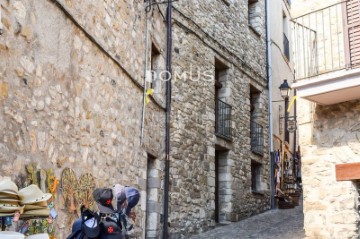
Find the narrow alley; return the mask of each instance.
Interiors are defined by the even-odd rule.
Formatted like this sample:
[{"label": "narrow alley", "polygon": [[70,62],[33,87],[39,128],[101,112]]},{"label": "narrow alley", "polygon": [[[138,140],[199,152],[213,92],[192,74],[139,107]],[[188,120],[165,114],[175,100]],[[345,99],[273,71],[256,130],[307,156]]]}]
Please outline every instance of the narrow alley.
[{"label": "narrow alley", "polygon": [[191,239],[281,239],[302,239],[306,236],[303,228],[304,218],[302,204],[292,209],[279,209],[271,210],[261,214],[253,216],[244,220],[224,226],[221,226],[190,238]]}]

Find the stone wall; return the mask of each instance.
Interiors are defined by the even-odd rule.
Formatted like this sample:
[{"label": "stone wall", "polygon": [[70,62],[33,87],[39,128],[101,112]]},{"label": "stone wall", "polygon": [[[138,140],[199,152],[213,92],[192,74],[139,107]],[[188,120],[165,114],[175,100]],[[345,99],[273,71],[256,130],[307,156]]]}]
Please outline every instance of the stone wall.
[{"label": "stone wall", "polygon": [[[157,89],[146,109],[143,145],[140,143],[145,53],[146,14],[144,1],[80,1],[66,0],[12,1],[0,0],[4,32],[0,37],[0,116],[1,120],[0,145],[1,176],[9,176],[16,180],[25,173],[26,165],[37,163],[38,169],[51,168],[59,180],[64,169],[71,168],[77,176],[88,173],[93,176],[97,187],[109,186],[118,182],[139,187],[142,193],[141,205],[136,208],[137,216],[136,237],[158,238],[161,234],[163,160],[164,156],[164,81]],[[209,229],[215,225],[216,209],[220,221],[236,221],[270,208],[270,186],[267,117],[268,113],[266,75],[265,15],[264,0],[259,0],[256,5],[256,29],[249,28],[247,1],[213,1],[175,2],[173,10],[173,82],[171,122],[170,205],[170,232],[174,238],[180,238]],[[232,106],[232,141],[215,136],[215,96],[214,79],[216,62],[221,62],[227,68],[220,77],[223,86],[218,97]],[[154,5],[149,14],[149,49],[155,47],[159,53],[158,68],[165,69],[166,29],[164,18],[166,5]],[[254,104],[256,120],[264,129],[264,155],[257,155],[251,152],[250,142],[250,87],[260,93]],[[64,239],[76,214],[75,210],[70,212],[60,187],[55,204],[60,217],[56,220],[57,238]],[[256,193],[252,191],[251,161],[261,164]],[[149,53],[148,71],[152,59]]]},{"label": "stone wall", "polygon": [[[61,173],[66,168],[72,168],[77,176],[88,173],[95,177],[95,187],[108,187],[115,183],[121,183],[138,187],[143,195],[140,205],[136,207],[138,236],[143,234],[146,206],[147,152],[158,158],[152,170],[162,172],[163,166],[160,162],[163,156],[164,140],[164,109],[153,101],[147,105],[145,121],[144,144],[140,144],[141,119],[143,96],[142,82],[144,69],[145,35],[145,14],[143,2],[87,1],[6,1],[0,0],[4,30],[0,38],[0,177],[9,176],[14,180],[19,181],[21,175],[26,175],[25,166],[36,163],[38,169],[52,169],[61,183]],[[55,202],[55,207],[59,215],[56,221],[56,238],[63,239],[71,229],[71,223],[76,217],[76,212],[69,210],[63,197],[65,193],[59,185]],[[153,32],[155,42],[163,49],[165,35],[155,31],[163,32],[161,19],[159,13],[154,13],[154,20],[151,25],[158,27]],[[163,173],[158,173],[157,177],[161,179]],[[161,219],[157,216],[158,225]],[[157,202],[161,203],[162,197]]]},{"label": "stone wall", "polygon": [[304,210],[305,220],[304,225],[306,234],[306,238],[341,238],[358,238],[358,226],[359,216],[356,209],[358,191],[357,193],[358,186],[349,181],[341,182],[336,182],[335,165],[344,163],[359,162],[360,130],[359,124],[360,110],[360,100],[343,103],[330,106],[313,106],[302,100],[300,109],[303,113],[299,115],[300,119],[299,123],[300,141],[302,153],[302,167],[304,203]]},{"label": "stone wall", "polygon": [[[174,4],[173,19],[173,70],[174,76],[172,98],[172,124],[171,135],[172,143],[170,217],[171,222],[170,226],[173,238],[185,238],[192,234],[207,230],[215,226],[216,210],[220,222],[237,221],[268,209],[270,205],[270,183],[268,152],[267,105],[268,93],[266,89],[265,46],[264,1],[259,1],[261,8],[262,29],[259,35],[248,26],[247,11],[247,2],[229,2],[229,6],[222,1],[193,1],[192,4],[181,2]],[[215,99],[216,95],[213,78],[216,67],[220,67],[219,80],[222,85],[218,97],[232,106],[232,141],[227,140],[215,135]],[[251,152],[250,145],[250,85],[261,93],[255,105],[258,124],[264,125],[264,156],[258,156]],[[251,186],[251,160],[261,163],[260,193],[253,193]]]},{"label": "stone wall", "polygon": [[[302,159],[302,172],[305,220],[304,225],[307,238],[358,238],[359,232],[358,224],[359,218],[356,208],[357,204],[358,186],[350,182],[336,182],[335,165],[354,162],[359,162],[359,130],[360,100],[353,101],[327,106],[322,106],[303,100],[299,100],[298,116],[299,134]],[[328,71],[344,64],[344,58],[342,46],[343,42],[341,16],[341,5],[337,4],[331,8],[327,8],[317,13],[312,14],[298,20],[317,32],[317,38],[321,41],[317,43],[319,53],[318,57],[319,73]],[[340,2],[336,0],[330,1],[313,1],[295,0],[292,6],[292,15],[295,17],[327,7]],[[324,16],[324,22],[314,20],[320,14]],[[339,51],[332,47],[336,45],[340,47]],[[325,29],[326,34],[320,29]],[[331,69],[330,64],[335,64]],[[329,77],[334,73],[329,72]]]}]

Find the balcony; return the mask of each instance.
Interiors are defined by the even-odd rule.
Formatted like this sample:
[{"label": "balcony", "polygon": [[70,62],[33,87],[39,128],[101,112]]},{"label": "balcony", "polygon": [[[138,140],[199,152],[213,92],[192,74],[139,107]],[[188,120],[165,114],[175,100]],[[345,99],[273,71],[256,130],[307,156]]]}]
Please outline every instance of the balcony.
[{"label": "balcony", "polygon": [[232,109],[231,105],[228,104],[219,99],[216,99],[215,125],[215,134],[218,136],[227,140],[232,140],[232,131],[231,124],[232,126],[231,115]]},{"label": "balcony", "polygon": [[356,99],[360,99],[360,15],[359,13],[360,7],[357,0],[350,0],[327,7],[299,17],[292,20],[294,58],[295,72],[295,78],[296,82],[292,86],[297,92],[298,96],[322,105],[329,105]]},{"label": "balcony", "polygon": [[264,139],[263,126],[253,121],[251,123],[251,149],[253,153],[257,154],[262,156],[264,153]]}]

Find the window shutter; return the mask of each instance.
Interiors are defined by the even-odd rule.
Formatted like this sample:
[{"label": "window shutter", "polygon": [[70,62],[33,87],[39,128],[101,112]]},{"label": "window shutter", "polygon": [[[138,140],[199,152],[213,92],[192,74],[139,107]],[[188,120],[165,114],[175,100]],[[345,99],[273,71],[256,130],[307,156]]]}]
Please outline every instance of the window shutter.
[{"label": "window shutter", "polygon": [[344,25],[345,29],[345,35],[346,33],[345,39],[348,40],[344,42],[346,43],[345,51],[347,55],[347,66],[351,68],[356,68],[360,67],[360,0],[347,0],[344,7],[344,12],[346,17],[346,21]]}]

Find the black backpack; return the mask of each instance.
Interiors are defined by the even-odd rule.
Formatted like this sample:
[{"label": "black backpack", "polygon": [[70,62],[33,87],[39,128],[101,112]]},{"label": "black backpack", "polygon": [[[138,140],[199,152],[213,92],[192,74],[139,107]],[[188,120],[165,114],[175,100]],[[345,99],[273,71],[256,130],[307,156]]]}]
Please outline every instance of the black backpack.
[{"label": "black backpack", "polygon": [[[90,211],[92,210],[87,209],[83,206],[81,206],[81,217],[75,220],[72,227],[72,231],[71,234],[65,239],[97,239],[99,238],[98,235],[94,237],[89,237],[86,235],[86,231],[87,232],[85,227],[84,222],[85,221],[91,218],[93,218],[97,221],[98,227],[100,228],[99,222],[100,224],[100,219],[99,215],[94,212]],[[93,233],[93,229],[89,229],[92,230]],[[100,229],[99,229],[99,233],[100,233]]]},{"label": "black backpack", "polygon": [[77,218],[79,219],[76,219],[74,223],[73,222],[72,230],[71,234],[65,239],[85,239],[85,235],[83,231],[82,230],[81,226],[82,222],[81,218]]}]

